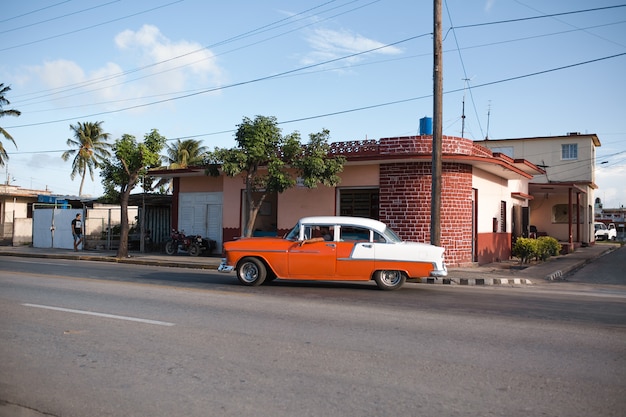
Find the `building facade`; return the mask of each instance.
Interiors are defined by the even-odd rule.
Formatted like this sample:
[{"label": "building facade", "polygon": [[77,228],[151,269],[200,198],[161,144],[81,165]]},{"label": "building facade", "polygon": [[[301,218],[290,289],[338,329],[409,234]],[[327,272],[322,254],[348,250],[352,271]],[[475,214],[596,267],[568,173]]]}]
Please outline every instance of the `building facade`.
[{"label": "building facade", "polygon": [[544,173],[536,175],[529,184],[529,192],[533,197],[530,203],[530,218],[539,235],[545,234],[556,238],[570,251],[579,245],[586,245],[594,241],[594,191],[598,188],[595,181],[596,148],[601,145],[597,135],[574,132],[561,136],[538,137],[495,140],[491,139],[478,142],[482,146],[489,148],[495,154],[503,154],[513,158],[522,158],[543,169]]},{"label": "building facade", "polygon": [[[340,184],[335,187],[296,187],[268,199],[259,212],[254,231],[256,235],[282,235],[292,227],[300,217],[314,215],[347,215],[373,218],[385,222],[405,240],[430,242],[432,174],[432,136],[424,135],[349,142],[331,143],[332,153],[347,157]],[[515,159],[503,154],[495,154],[487,148],[464,138],[444,136],[442,146],[441,243],[446,249],[446,262],[452,265],[482,264],[510,258],[512,239],[527,234],[529,222],[529,184],[533,176],[546,174],[541,168],[522,159]],[[241,236],[247,213],[243,197],[244,177],[208,177],[201,167],[178,170],[157,169],[150,172],[154,177],[173,178],[172,226],[192,234],[200,234],[216,241],[220,249],[223,242]]]}]

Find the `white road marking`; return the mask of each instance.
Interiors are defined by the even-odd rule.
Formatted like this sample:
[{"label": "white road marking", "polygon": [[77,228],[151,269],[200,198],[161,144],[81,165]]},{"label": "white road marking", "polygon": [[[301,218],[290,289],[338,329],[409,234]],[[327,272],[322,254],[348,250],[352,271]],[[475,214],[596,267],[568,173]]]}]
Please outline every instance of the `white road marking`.
[{"label": "white road marking", "polygon": [[108,318],[130,321],[142,323],[158,325],[167,326],[173,326],[176,324],[167,322],[146,319],[102,313],[57,307],[41,305],[24,303],[22,305],[27,307],[31,307],[51,310],[64,312],[94,316]]}]

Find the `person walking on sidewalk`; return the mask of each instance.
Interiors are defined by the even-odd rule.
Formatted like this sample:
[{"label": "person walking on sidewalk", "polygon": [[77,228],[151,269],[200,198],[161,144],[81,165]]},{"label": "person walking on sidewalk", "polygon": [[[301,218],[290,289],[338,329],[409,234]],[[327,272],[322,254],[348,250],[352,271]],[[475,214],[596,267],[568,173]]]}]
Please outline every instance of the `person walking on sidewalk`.
[{"label": "person walking on sidewalk", "polygon": [[82,214],[78,213],[71,223],[72,233],[74,241],[74,251],[78,251],[78,247],[83,241],[83,235],[81,215]]}]

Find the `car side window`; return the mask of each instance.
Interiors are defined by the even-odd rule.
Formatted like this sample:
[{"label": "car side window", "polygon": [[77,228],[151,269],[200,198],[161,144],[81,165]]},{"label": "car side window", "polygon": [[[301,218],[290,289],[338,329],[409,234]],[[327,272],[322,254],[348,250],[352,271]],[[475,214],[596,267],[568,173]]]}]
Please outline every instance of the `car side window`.
[{"label": "car side window", "polygon": [[377,232],[374,232],[374,236],[373,241],[376,243],[387,243],[386,238],[385,240],[384,236]]},{"label": "car side window", "polygon": [[363,241],[370,242],[370,233],[369,229],[360,227],[348,226],[342,226],[340,232],[340,237],[342,241]]}]

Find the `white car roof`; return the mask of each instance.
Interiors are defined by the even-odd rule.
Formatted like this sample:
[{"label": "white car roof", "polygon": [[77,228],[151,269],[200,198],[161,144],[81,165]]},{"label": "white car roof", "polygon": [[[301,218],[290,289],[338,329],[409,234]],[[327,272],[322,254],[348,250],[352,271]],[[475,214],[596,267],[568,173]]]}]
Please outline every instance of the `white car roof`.
[{"label": "white car roof", "polygon": [[311,216],[302,218],[299,221],[300,224],[312,224],[335,225],[345,225],[365,227],[370,228],[381,233],[388,227],[383,223],[379,221],[367,218],[343,216]]}]

